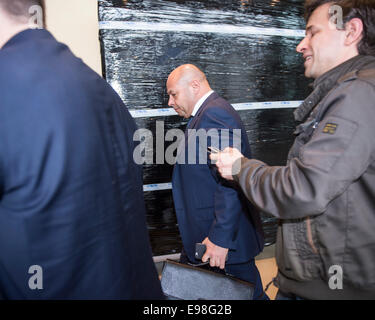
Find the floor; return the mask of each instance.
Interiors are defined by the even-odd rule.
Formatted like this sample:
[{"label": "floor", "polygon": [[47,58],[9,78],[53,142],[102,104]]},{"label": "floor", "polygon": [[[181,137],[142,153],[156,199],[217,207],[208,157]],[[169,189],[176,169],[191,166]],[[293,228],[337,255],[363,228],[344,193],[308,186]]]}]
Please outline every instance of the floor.
[{"label": "floor", "polygon": [[[256,264],[261,275],[263,287],[264,288],[270,283],[277,273],[277,267],[276,262],[274,257],[275,255],[275,245],[272,245],[265,248],[263,252],[258,256],[256,258]],[[274,300],[277,292],[277,288],[272,284],[271,284],[266,292],[270,299]],[[162,271],[163,263],[162,259],[158,259],[155,264],[159,274],[160,275]],[[176,258],[174,257],[167,257],[170,258]]]},{"label": "floor", "polygon": [[[269,284],[276,275],[277,273],[277,267],[274,255],[275,246],[273,245],[269,247],[266,247],[262,254],[256,258],[256,264],[261,275],[262,282],[264,290],[266,288],[267,284]],[[271,284],[266,292],[270,299],[274,300],[278,289],[272,284]]]}]

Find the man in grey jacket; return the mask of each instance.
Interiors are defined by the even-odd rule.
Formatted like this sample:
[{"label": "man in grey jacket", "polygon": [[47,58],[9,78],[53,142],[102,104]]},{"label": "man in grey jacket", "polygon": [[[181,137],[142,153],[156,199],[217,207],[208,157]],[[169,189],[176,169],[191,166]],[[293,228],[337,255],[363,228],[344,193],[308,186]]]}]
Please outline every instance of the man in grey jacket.
[{"label": "man in grey jacket", "polygon": [[305,5],[306,11],[306,36],[296,49],[305,58],[305,75],[315,79],[313,92],[295,112],[295,118],[303,123],[297,127],[295,141],[289,153],[287,166],[271,167],[258,160],[244,158],[238,150],[227,148],[215,157],[220,172],[224,177],[238,182],[251,202],[262,210],[279,218],[276,255],[279,270],[276,280],[279,299],[375,299],[375,291],[375,99],[375,4],[373,0],[342,0],[334,2],[325,0],[307,0]]}]

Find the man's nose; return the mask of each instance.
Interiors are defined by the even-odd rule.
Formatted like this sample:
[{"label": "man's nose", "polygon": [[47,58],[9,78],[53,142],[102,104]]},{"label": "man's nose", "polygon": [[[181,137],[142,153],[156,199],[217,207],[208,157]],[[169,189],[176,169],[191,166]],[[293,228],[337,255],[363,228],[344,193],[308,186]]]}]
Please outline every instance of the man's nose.
[{"label": "man's nose", "polygon": [[298,45],[296,48],[296,51],[300,53],[302,53],[306,50],[308,43],[308,39],[306,36]]},{"label": "man's nose", "polygon": [[168,102],[168,106],[173,107],[174,105],[174,101],[172,97],[170,95]]}]

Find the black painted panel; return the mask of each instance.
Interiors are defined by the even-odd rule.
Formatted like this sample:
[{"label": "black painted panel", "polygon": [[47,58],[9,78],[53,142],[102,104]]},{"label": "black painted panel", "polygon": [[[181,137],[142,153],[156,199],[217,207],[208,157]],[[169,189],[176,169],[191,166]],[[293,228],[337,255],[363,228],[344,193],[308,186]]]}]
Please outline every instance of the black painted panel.
[{"label": "black painted panel", "polygon": [[161,255],[179,253],[182,246],[175,214],[174,209],[171,190],[160,190],[162,191],[145,192],[144,195],[146,205],[147,219],[151,245],[153,250],[153,254],[157,256]]},{"label": "black painted panel", "polygon": [[[168,75],[174,68],[183,63],[194,63],[204,71],[213,89],[232,103],[267,101],[303,100],[309,93],[308,82],[304,77],[302,59],[296,52],[295,48],[301,39],[293,37],[195,32],[114,30],[102,29],[100,33],[102,47],[104,73],[108,82],[115,88],[129,109],[162,108],[168,107],[165,85]],[[304,29],[302,14],[303,0],[202,0],[198,1],[146,0],[99,0],[99,21],[111,21],[160,23],[221,24],[237,26],[256,26],[265,28]],[[240,115],[245,125],[254,157],[272,165],[285,165],[287,153],[294,139],[293,134],[295,123],[293,117],[293,109],[241,110]],[[179,252],[181,244],[170,190],[145,192],[148,225],[154,256]],[[144,183],[149,184],[170,182],[173,166],[166,164],[144,164]],[[165,131],[172,128],[184,129],[187,121],[176,116],[167,117],[136,118],[137,125],[141,128],[148,128],[154,135],[156,121],[164,121]],[[274,218],[263,216],[262,220],[266,235],[266,244],[275,242],[276,222]]]},{"label": "black painted panel", "polygon": [[247,25],[263,27],[271,27],[291,29],[304,29],[304,23],[302,18],[303,0],[189,0],[99,0],[99,17],[101,21],[131,21],[154,22],[206,23],[212,23],[240,25]]},{"label": "black painted panel", "polygon": [[300,100],[305,97],[308,82],[303,75],[302,58],[296,53],[295,48],[299,44],[299,39],[273,36],[254,36],[202,33],[184,33],[117,30],[101,30],[105,53],[106,78],[117,91],[130,109],[167,107],[168,99],[165,88],[165,83],[170,72],[176,67],[185,63],[192,63],[204,70],[213,89],[233,103],[261,101]]}]

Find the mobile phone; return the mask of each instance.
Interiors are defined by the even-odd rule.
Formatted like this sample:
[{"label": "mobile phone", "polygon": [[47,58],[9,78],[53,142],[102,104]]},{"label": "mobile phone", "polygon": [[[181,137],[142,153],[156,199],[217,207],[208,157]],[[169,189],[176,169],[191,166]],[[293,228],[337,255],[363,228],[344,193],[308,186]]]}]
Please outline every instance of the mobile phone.
[{"label": "mobile phone", "polygon": [[[203,256],[206,251],[206,245],[201,243],[196,243],[195,246],[195,259],[200,260],[201,260]],[[228,255],[227,253],[225,261],[229,260],[228,259]]]},{"label": "mobile phone", "polygon": [[201,243],[196,243],[195,246],[195,257],[197,260],[201,260],[206,250],[206,245]]}]

